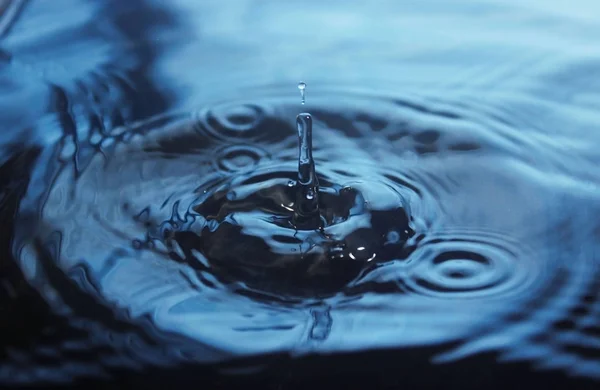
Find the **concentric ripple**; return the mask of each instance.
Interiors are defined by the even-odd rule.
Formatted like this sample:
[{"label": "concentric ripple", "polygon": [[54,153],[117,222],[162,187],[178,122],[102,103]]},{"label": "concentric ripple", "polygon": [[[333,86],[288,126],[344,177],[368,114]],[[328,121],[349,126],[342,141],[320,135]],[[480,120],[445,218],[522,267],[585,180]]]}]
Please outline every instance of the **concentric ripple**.
[{"label": "concentric ripple", "polygon": [[417,293],[443,298],[463,298],[476,297],[482,294],[488,296],[496,294],[505,294],[511,291],[526,289],[528,280],[534,279],[536,272],[535,265],[531,263],[531,253],[525,253],[526,246],[522,244],[521,248],[506,235],[494,234],[480,230],[471,231],[465,230],[433,233],[420,242],[419,249],[413,256],[414,262],[409,272],[409,276],[404,282],[408,288]]},{"label": "concentric ripple", "polygon": [[[179,337],[158,342],[159,349],[178,361],[212,362],[276,352],[298,355],[456,342],[461,348],[440,359],[453,359],[484,350],[510,349],[521,341],[526,326],[528,337],[540,336],[555,319],[569,319],[569,308],[578,304],[587,285],[598,276],[593,260],[572,263],[570,255],[592,253],[577,237],[599,231],[597,221],[581,216],[576,204],[586,195],[589,215],[600,211],[600,200],[594,194],[573,194],[568,187],[547,182],[523,154],[518,138],[507,136],[506,128],[459,105],[406,97],[378,98],[347,93],[315,99],[314,155],[323,190],[323,231],[295,231],[288,221],[297,154],[294,121],[298,104],[278,96],[237,103],[218,104],[195,113],[160,117],[107,133],[87,167],[75,167],[77,149],[67,139],[45,152],[35,174],[47,187],[31,184],[19,210],[14,252],[25,275],[52,306],[74,318],[81,315],[67,304],[52,276],[57,271],[76,281],[80,295],[91,297],[136,325],[149,318],[144,326]],[[591,310],[571,337],[594,339],[589,330],[599,313]],[[574,213],[566,222],[553,212],[558,204]],[[587,358],[587,375],[600,372],[600,361]],[[501,328],[503,344],[493,342]],[[181,349],[198,353],[176,354]]]},{"label": "concentric ripple", "polygon": [[237,145],[227,146],[217,151],[217,155],[215,159],[216,168],[224,173],[232,173],[251,169],[257,166],[263,158],[267,157],[269,155],[263,150],[256,147],[251,147],[241,144],[243,145]]}]

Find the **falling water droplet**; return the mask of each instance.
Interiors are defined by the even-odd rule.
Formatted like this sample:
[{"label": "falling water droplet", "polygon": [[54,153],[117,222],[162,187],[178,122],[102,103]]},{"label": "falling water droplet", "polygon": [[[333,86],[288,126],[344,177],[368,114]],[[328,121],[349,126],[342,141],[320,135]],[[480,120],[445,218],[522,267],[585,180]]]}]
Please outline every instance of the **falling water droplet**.
[{"label": "falling water droplet", "polygon": [[305,104],[305,95],[306,83],[304,82],[299,82],[298,87],[299,91],[300,89],[301,99],[301,103],[304,104]]}]

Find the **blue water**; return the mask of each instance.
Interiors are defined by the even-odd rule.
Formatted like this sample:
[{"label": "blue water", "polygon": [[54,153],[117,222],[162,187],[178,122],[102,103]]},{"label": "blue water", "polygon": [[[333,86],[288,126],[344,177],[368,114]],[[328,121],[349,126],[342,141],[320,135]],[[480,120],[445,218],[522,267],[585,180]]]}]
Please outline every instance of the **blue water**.
[{"label": "blue water", "polygon": [[[593,388],[600,379],[600,151],[600,4],[592,0],[554,1],[287,1],[33,0],[13,3],[0,16],[0,198],[0,384],[69,384],[98,380],[143,385],[155,383],[202,386],[260,379],[282,388],[335,384],[348,388],[364,379],[374,387],[430,386],[484,387],[544,384]],[[327,229],[294,231],[284,223],[298,166],[297,113],[312,113],[315,167],[324,191],[319,200]],[[297,84],[306,81],[306,104],[301,104]]]}]

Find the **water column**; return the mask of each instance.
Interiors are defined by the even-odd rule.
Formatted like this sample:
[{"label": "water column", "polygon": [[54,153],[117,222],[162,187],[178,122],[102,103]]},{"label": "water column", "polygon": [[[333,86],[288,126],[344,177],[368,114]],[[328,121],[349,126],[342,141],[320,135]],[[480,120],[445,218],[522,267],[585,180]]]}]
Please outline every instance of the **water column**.
[{"label": "water column", "polygon": [[[296,185],[296,198],[294,210],[294,223],[297,229],[316,229],[322,226],[319,208],[319,186],[316,174],[314,160],[312,154],[312,116],[308,113],[300,113],[296,119],[299,142],[298,173],[298,179]],[[302,103],[305,104],[305,92],[306,84],[302,81],[298,86],[301,93]]]}]

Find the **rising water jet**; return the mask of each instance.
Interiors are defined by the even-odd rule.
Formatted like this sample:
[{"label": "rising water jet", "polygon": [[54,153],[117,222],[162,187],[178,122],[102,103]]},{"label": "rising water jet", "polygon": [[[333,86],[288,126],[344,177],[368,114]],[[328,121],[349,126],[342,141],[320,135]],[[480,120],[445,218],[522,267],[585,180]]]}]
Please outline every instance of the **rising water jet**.
[{"label": "rising water jet", "polygon": [[[298,160],[298,176],[296,186],[296,198],[293,221],[296,228],[301,229],[316,229],[322,226],[319,204],[319,185],[312,153],[312,116],[308,113],[302,113],[297,116],[296,121],[298,136],[299,151]],[[304,92],[306,87],[306,83],[300,82],[299,87],[301,92],[302,104],[304,104]]]}]

